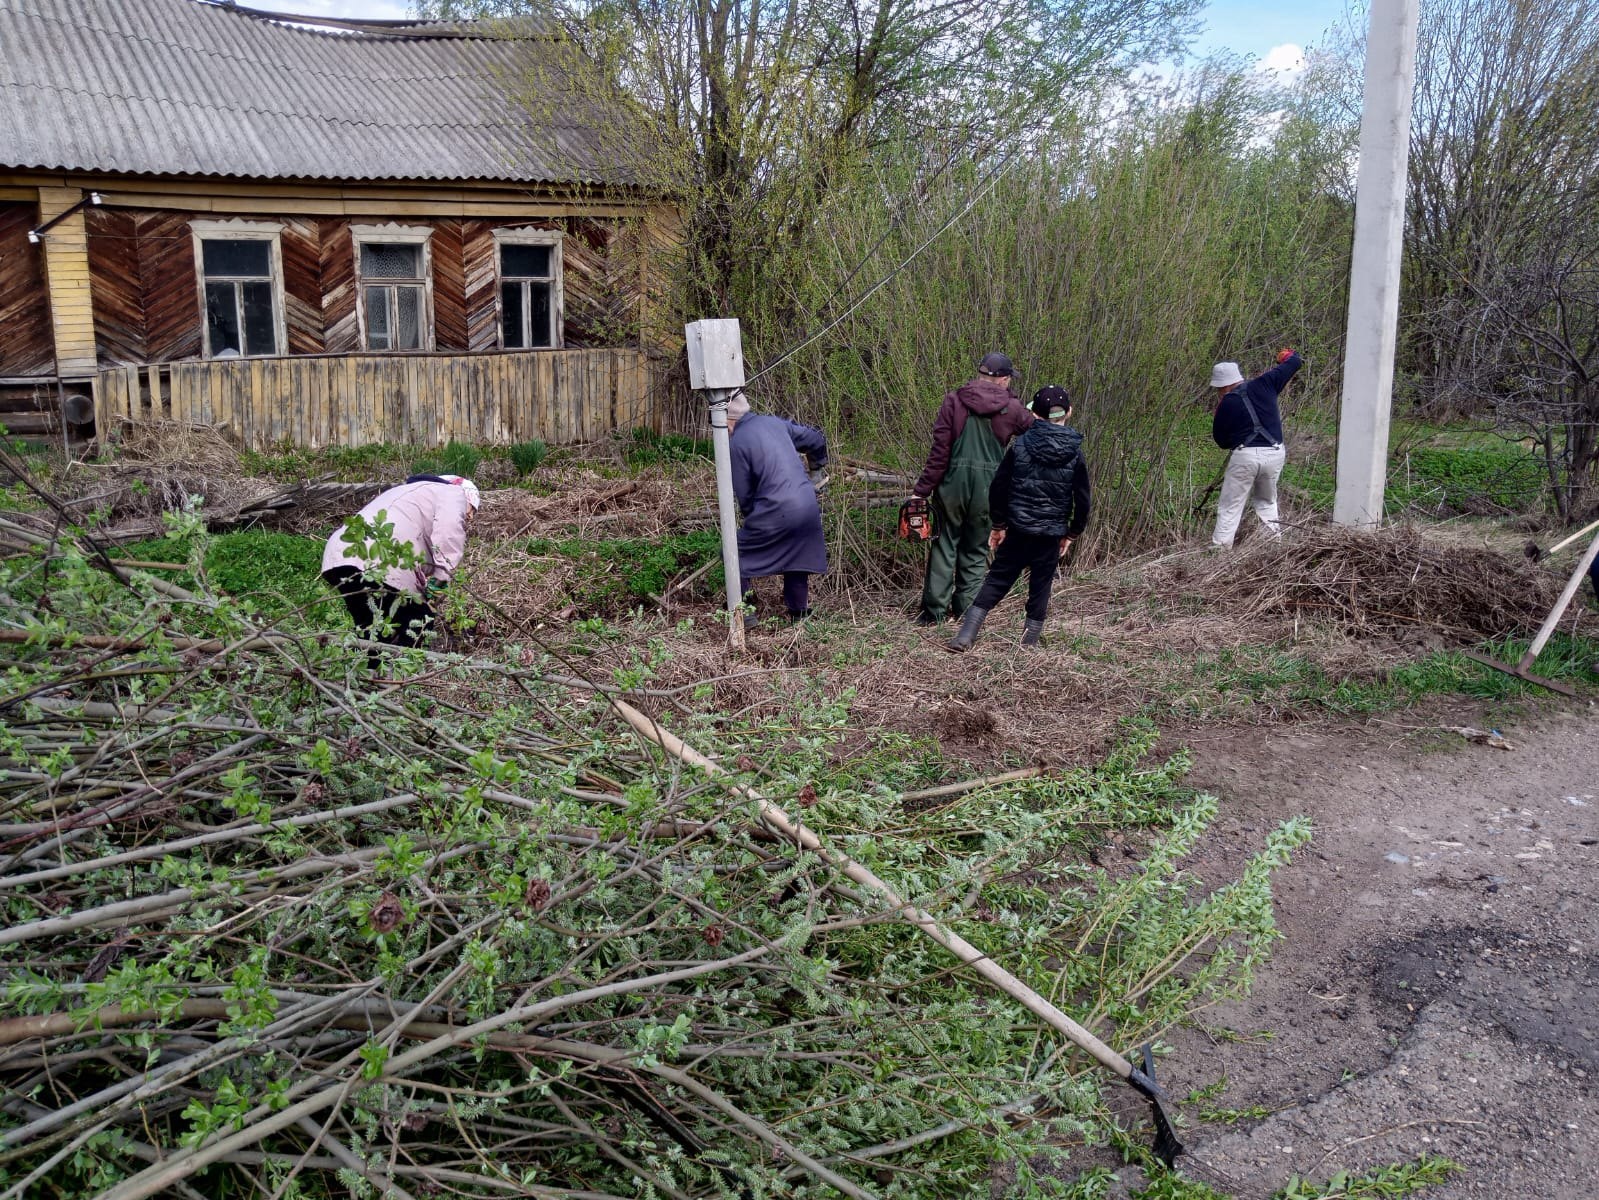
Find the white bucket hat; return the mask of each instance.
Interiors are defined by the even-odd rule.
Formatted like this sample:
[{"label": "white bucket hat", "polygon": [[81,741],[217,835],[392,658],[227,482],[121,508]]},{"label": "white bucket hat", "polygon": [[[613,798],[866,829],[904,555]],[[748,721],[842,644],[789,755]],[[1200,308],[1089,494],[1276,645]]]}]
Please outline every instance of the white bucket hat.
[{"label": "white bucket hat", "polygon": [[1228,387],[1243,382],[1243,377],[1237,362],[1219,362],[1214,365],[1209,383],[1212,388]]},{"label": "white bucket hat", "polygon": [[481,504],[481,496],[480,491],[473,481],[459,475],[443,474],[438,477],[453,485],[461,487],[466,495],[470,509],[477,510]]}]

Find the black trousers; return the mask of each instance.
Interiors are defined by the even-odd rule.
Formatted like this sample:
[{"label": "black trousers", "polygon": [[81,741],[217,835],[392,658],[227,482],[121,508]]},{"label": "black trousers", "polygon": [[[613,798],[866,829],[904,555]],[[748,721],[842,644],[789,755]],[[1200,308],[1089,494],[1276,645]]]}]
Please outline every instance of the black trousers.
[{"label": "black trousers", "polygon": [[[785,606],[791,616],[802,616],[809,612],[809,574],[804,572],[784,572],[782,576],[783,580],[783,598]],[[752,591],[755,578],[745,577],[741,581],[742,594],[746,599],[746,603],[752,602]]]},{"label": "black trousers", "polygon": [[[351,566],[334,567],[323,574],[323,579],[339,593],[357,630],[364,638],[398,646],[412,647],[420,645],[430,624],[431,610],[426,600],[416,594],[399,590],[379,582],[368,581],[359,569]],[[373,650],[369,655],[369,664],[374,672],[379,669],[381,654]],[[386,615],[393,627],[386,635],[377,629]]]},{"label": "black trousers", "polygon": [[1050,595],[1060,556],[1060,537],[1036,535],[1011,528],[996,553],[972,605],[989,611],[1006,596],[1025,567],[1029,576],[1026,616],[1030,619],[1041,621],[1047,616]]}]

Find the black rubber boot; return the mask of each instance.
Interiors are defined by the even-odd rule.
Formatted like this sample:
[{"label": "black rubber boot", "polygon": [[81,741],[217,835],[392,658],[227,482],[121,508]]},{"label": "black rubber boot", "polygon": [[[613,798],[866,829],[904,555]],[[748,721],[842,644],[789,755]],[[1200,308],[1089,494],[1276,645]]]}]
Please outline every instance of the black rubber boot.
[{"label": "black rubber boot", "polygon": [[1044,622],[1040,620],[1026,619],[1024,627],[1024,632],[1020,644],[1025,647],[1038,646],[1042,634]]},{"label": "black rubber boot", "polygon": [[974,605],[965,610],[960,628],[947,647],[951,652],[964,653],[972,647],[987,616],[987,610]]}]

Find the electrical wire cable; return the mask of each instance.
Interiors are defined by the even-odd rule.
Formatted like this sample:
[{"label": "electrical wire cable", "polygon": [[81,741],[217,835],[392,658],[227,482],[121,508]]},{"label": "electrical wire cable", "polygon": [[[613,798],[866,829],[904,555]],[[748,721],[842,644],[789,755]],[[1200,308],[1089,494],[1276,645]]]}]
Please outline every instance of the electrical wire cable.
[{"label": "electrical wire cable", "polygon": [[745,388],[750,387],[810,345],[814,343],[849,318],[869,299],[906,269],[935,241],[973,210],[1001,179],[1018,157],[1017,152],[1013,150],[991,170],[988,176],[969,198],[965,204],[916,247],[910,254],[867,289],[841,314],[767,364],[746,381]]}]

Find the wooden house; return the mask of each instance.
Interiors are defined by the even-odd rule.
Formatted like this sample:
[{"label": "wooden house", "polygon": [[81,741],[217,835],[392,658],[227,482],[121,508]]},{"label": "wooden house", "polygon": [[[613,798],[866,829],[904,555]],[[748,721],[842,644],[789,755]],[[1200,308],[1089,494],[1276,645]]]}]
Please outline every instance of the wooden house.
[{"label": "wooden house", "polygon": [[539,22],[331,21],[270,13],[210,0],[0,0],[0,421],[17,433],[98,429],[154,419],[223,424],[246,447],[464,440],[573,442],[657,420],[661,354],[651,343],[653,281],[673,241],[675,210],[641,183],[647,138],[633,112],[595,85],[592,68],[556,26]]}]

